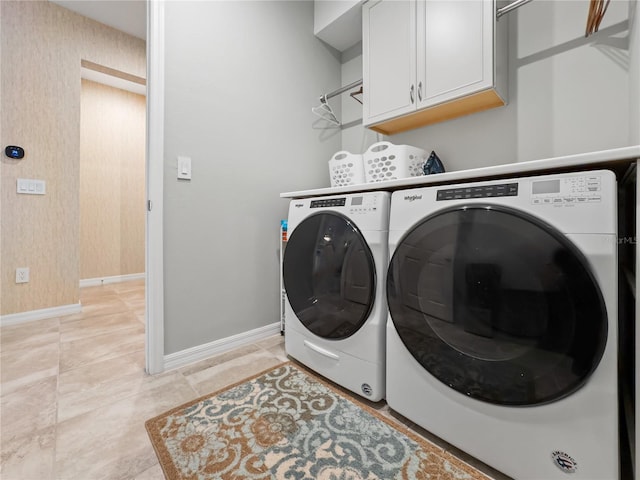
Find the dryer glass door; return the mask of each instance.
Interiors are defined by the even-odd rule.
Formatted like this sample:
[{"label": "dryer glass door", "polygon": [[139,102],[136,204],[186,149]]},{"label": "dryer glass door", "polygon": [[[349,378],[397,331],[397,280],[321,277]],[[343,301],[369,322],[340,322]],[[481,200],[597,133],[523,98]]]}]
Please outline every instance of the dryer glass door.
[{"label": "dryer glass door", "polygon": [[502,207],[473,204],[441,211],[415,225],[398,244],[390,263],[387,284],[388,305],[394,326],[409,352],[429,373],[448,386],[472,398],[501,405],[534,405],[553,401],[570,394],[583,385],[599,363],[607,338],[607,314],[602,295],[586,259],[573,243],[551,226],[522,212]]},{"label": "dryer glass door", "polygon": [[342,339],[353,335],[366,321],[373,306],[375,290],[375,265],[372,254],[361,233],[347,217],[334,212],[324,212],[307,217],[291,233],[283,259],[283,279],[288,300],[297,317],[306,328],[318,336],[329,339]]}]

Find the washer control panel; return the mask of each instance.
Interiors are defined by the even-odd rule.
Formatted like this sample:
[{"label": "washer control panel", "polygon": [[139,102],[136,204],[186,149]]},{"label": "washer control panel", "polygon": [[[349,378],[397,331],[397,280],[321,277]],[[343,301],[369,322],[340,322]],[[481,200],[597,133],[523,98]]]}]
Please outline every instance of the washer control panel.
[{"label": "washer control panel", "polygon": [[345,207],[344,210],[350,214],[358,214],[374,212],[378,210],[378,197],[373,195],[365,196],[361,196],[355,195],[356,196],[323,199],[312,200],[308,208],[312,209],[316,208]]},{"label": "washer control panel", "polygon": [[337,207],[341,207],[345,206],[346,202],[346,197],[342,197],[340,198],[336,198],[324,199],[314,200],[310,202],[310,209],[316,208]]},{"label": "washer control panel", "polygon": [[378,197],[374,196],[352,196],[350,199],[349,210],[349,214],[355,215],[356,214],[361,214],[374,212],[378,210]]},{"label": "washer control panel", "polygon": [[558,206],[594,202],[599,202],[602,200],[601,179],[600,175],[582,175],[563,178],[535,181],[531,182],[531,203],[535,204],[554,205]]}]

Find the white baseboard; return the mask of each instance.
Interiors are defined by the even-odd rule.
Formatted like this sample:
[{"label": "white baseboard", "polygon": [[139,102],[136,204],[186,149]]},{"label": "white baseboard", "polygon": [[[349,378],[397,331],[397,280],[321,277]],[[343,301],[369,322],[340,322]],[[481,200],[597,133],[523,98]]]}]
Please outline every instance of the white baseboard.
[{"label": "white baseboard", "polygon": [[164,367],[165,371],[181,367],[189,364],[244,345],[249,344],[270,336],[280,333],[280,323],[276,322],[262,327],[194,347],[170,354],[164,356]]},{"label": "white baseboard", "polygon": [[7,326],[39,320],[56,317],[78,313],[82,312],[82,307],[80,303],[76,304],[72,304],[55,307],[10,314],[0,316],[0,326]]},{"label": "white baseboard", "polygon": [[146,277],[144,271],[143,273],[120,275],[116,276],[102,277],[87,279],[81,279],[79,284],[80,288],[84,287],[106,285],[104,284],[118,283],[128,281],[143,279]]}]

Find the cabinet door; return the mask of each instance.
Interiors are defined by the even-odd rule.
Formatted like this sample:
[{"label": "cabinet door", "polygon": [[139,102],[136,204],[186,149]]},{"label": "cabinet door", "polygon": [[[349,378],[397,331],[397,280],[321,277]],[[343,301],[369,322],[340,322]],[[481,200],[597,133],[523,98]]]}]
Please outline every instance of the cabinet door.
[{"label": "cabinet door", "polygon": [[416,67],[416,0],[382,0],[367,2],[363,7],[363,121],[366,126],[407,113],[415,110],[417,97],[415,89]]},{"label": "cabinet door", "polygon": [[427,107],[488,88],[493,85],[493,46],[494,4],[493,0],[430,0],[418,2],[417,34],[418,38],[417,54],[418,108]]}]

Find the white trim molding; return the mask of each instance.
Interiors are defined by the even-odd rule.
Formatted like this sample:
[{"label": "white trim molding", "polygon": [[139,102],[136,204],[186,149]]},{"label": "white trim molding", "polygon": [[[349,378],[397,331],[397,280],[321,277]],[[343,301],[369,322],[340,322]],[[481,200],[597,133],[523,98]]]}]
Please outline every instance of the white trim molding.
[{"label": "white trim molding", "polygon": [[164,366],[166,370],[170,370],[184,366],[197,361],[202,360],[235,348],[243,346],[280,333],[280,323],[276,322],[262,327],[204,344],[167,355],[164,358]]},{"label": "white trim molding", "polygon": [[100,277],[88,279],[81,279],[79,284],[80,288],[92,286],[98,286],[115,283],[144,279],[145,277],[145,273],[138,273],[136,274],[130,274],[114,276],[104,277]]},{"label": "white trim molding", "polygon": [[80,303],[54,307],[10,314],[0,316],[0,326],[4,327],[5,326],[13,325],[51,318],[79,313],[82,311],[82,307]]},{"label": "white trim molding", "polygon": [[121,78],[81,66],[81,78],[98,83],[134,93],[139,95],[146,96],[146,86],[123,78]]},{"label": "white trim molding", "polygon": [[165,28],[165,2],[160,0],[149,0],[147,4],[147,142],[146,176],[147,194],[146,231],[146,247],[145,270],[147,274],[146,296],[145,367],[148,374],[162,373],[164,369],[164,316],[163,247],[163,193],[164,171],[164,66],[165,46],[164,42]]}]

